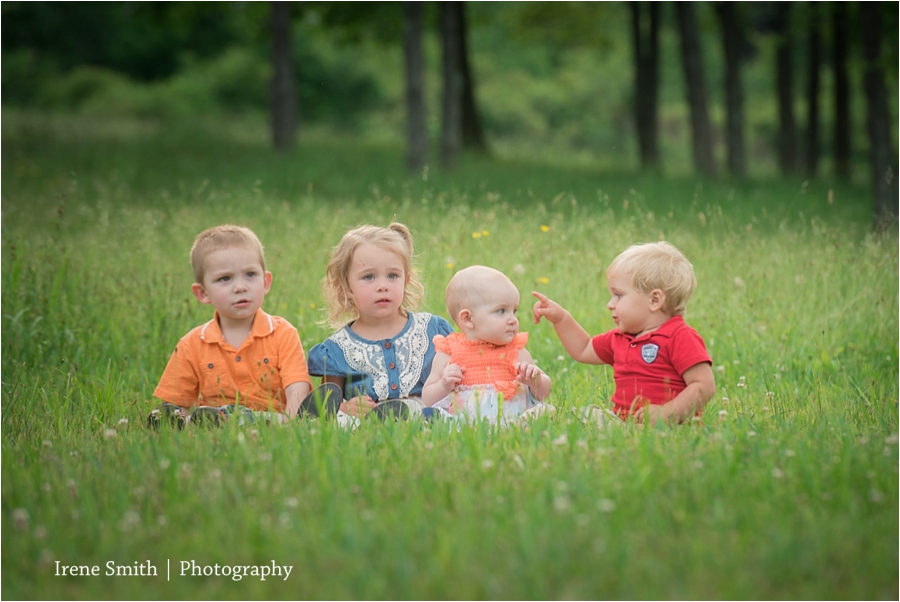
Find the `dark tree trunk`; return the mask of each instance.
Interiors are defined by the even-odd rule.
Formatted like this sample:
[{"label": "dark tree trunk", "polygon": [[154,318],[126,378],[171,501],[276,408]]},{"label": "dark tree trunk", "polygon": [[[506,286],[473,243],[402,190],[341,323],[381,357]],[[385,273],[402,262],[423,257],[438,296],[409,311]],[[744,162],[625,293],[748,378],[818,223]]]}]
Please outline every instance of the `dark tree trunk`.
[{"label": "dark tree trunk", "polygon": [[808,4],[807,8],[810,12],[809,17],[809,63],[807,89],[807,105],[808,109],[807,124],[806,169],[808,177],[814,177],[817,172],[820,153],[819,126],[819,101],[821,54],[821,41],[820,30],[821,24],[819,3],[812,2]]},{"label": "dark tree trunk", "polygon": [[424,71],[424,58],[422,46],[423,16],[423,3],[408,1],[404,3],[404,47],[406,74],[407,134],[407,152],[406,161],[409,171],[415,173],[420,172],[427,164],[427,138],[423,75]]},{"label": "dark tree trunk", "polygon": [[475,98],[475,84],[469,59],[468,40],[468,29],[465,11],[465,2],[449,2],[450,8],[458,11],[458,21],[460,25],[460,66],[462,74],[463,101],[462,110],[462,125],[463,147],[485,153],[488,151]]},{"label": "dark tree trunk", "polygon": [[786,174],[795,173],[797,168],[796,131],[793,108],[793,94],[792,57],[790,39],[788,28],[792,2],[779,2],[777,8],[777,29],[779,37],[777,51],[776,68],[777,88],[780,124],[778,140],[779,156],[782,172]]},{"label": "dark tree trunk", "polygon": [[847,68],[847,62],[849,30],[847,4],[843,2],[837,2],[832,5],[834,43],[833,41],[834,99],[835,106],[834,127],[834,168],[837,175],[845,179],[849,178],[850,172],[851,139],[850,110],[850,97]]},{"label": "dark tree trunk", "polygon": [[689,2],[676,2],[675,6],[680,35],[688,101],[690,108],[693,143],[693,153],[695,168],[701,173],[712,176],[716,173],[712,130],[707,107],[707,96],[703,71],[702,58],[694,4]]},{"label": "dark tree trunk", "polygon": [[741,79],[741,54],[745,41],[744,30],[739,22],[734,2],[717,2],[716,7],[722,26],[722,36],[726,65],[725,82],[727,117],[726,135],[727,143],[727,160],[729,172],[735,177],[742,178],[746,176],[746,161],[743,118],[743,91]]},{"label": "dark tree trunk", "polygon": [[452,2],[440,2],[440,12],[443,70],[442,118],[441,164],[444,169],[450,170],[456,167],[462,146],[462,114],[463,82],[462,67],[460,63],[461,25],[459,21],[459,12],[451,7]]},{"label": "dark tree trunk", "polygon": [[295,76],[291,54],[291,37],[290,22],[291,2],[271,2],[270,28],[272,39],[272,56],[274,71],[271,85],[270,102],[272,138],[275,149],[281,152],[288,152],[294,147],[298,120],[298,105],[295,84]]},{"label": "dark tree trunk", "polygon": [[[658,96],[659,44],[659,2],[628,2],[632,18],[632,34],[635,76],[635,95],[634,102],[636,124],[642,170],[660,170],[660,161],[658,145]],[[648,10],[647,18],[643,18],[645,5]]]},{"label": "dark tree trunk", "polygon": [[896,167],[891,146],[890,131],[890,117],[887,104],[887,98],[881,48],[882,40],[881,30],[882,6],[880,2],[861,2],[859,6],[864,68],[864,86],[867,105],[867,122],[869,134],[874,198],[874,213],[877,225],[883,229],[896,224],[898,213],[898,203]]}]

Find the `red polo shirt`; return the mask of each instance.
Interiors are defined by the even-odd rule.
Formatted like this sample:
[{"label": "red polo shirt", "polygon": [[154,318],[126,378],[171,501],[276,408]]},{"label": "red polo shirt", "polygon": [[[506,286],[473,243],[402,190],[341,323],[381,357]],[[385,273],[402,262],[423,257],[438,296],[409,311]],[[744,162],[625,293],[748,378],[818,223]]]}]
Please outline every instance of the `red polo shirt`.
[{"label": "red polo shirt", "polygon": [[238,350],[225,341],[216,316],[209,322],[192,330],[182,338],[171,357],[153,396],[164,401],[186,407],[201,405],[219,406],[233,404],[239,398],[241,403],[252,410],[265,411],[283,411],[285,406],[284,388],[298,382],[311,383],[305,356],[297,330],[285,319],[267,314],[260,309],[256,313],[250,333]]},{"label": "red polo shirt", "polygon": [[616,387],[613,399],[615,413],[624,418],[631,414],[632,406],[639,407],[648,403],[661,405],[670,401],[685,389],[686,385],[681,375],[696,364],[704,362],[712,363],[703,340],[697,332],[685,323],[682,316],[673,316],[658,329],[637,337],[622,332],[617,329],[595,336],[592,340],[592,345],[600,360],[613,366]]}]

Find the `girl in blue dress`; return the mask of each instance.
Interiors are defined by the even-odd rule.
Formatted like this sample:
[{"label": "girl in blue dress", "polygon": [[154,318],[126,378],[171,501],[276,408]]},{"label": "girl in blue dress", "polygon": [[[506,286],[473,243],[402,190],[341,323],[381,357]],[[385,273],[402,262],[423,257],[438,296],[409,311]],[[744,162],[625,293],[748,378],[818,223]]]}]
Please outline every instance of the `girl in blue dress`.
[{"label": "girl in blue dress", "polygon": [[432,340],[436,334],[447,335],[454,331],[445,318],[423,312],[415,312],[423,297],[424,289],[412,267],[413,245],[410,230],[401,223],[393,223],[387,228],[365,225],[347,232],[333,251],[323,282],[323,289],[329,310],[328,323],[338,330],[323,342],[312,347],[308,356],[309,374],[322,377],[323,386],[340,392],[341,401],[337,416],[362,418],[371,413],[381,418],[388,416],[404,417],[422,412],[421,391],[429,375],[435,352]]}]

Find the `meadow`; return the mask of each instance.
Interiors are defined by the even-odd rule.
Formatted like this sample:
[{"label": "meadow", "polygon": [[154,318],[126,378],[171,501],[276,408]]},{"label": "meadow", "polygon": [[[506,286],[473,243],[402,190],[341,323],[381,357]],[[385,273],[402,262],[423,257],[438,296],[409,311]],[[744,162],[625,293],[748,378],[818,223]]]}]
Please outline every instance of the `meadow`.
[{"label": "meadow", "polygon": [[[857,182],[773,178],[739,182],[641,174],[587,165],[468,157],[453,175],[431,168],[413,177],[404,174],[401,147],[310,129],[294,154],[279,157],[270,150],[260,122],[168,124],[149,120],[3,111],[2,134],[2,598],[23,599],[897,599],[898,579],[898,235],[871,232],[869,191]],[[274,280],[264,308],[293,322],[307,349],[328,336],[319,284],[330,249],[350,226],[397,220],[411,227],[427,292],[423,309],[444,315],[443,289],[453,270],[479,262],[509,273],[523,295],[520,316],[531,353],[554,380],[554,413],[523,428],[496,430],[482,425],[457,432],[410,423],[365,424],[353,433],[328,422],[298,421],[282,426],[230,424],[220,430],[148,431],[143,425],[157,380],[177,339],[211,314],[191,296],[188,252],[195,233],[220,222],[247,224],[262,238]],[[570,360],[548,324],[530,324],[532,289],[561,302],[593,333],[611,329],[604,272],[609,261],[629,244],[664,239],[674,243],[693,262],[699,283],[685,319],[704,336],[714,361],[718,391],[700,420],[680,426],[598,428],[575,419],[573,409],[608,400],[613,388],[611,368],[580,365]],[[293,566],[289,578],[181,575],[182,561],[204,566]],[[106,576],[108,564],[155,567],[155,576]],[[98,576],[58,576],[60,565],[99,566]]]}]

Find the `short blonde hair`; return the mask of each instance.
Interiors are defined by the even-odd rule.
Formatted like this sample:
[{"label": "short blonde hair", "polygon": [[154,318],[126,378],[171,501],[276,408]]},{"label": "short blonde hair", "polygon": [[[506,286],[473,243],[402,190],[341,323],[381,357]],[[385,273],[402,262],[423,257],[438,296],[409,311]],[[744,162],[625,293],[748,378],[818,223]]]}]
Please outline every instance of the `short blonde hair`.
[{"label": "short blonde hair", "polygon": [[472,309],[483,305],[488,301],[484,293],[495,288],[498,282],[507,282],[511,287],[516,288],[511,280],[501,271],[483,265],[474,265],[456,272],[448,283],[445,294],[447,312],[458,326],[458,315],[464,309]]},{"label": "short blonde hair", "polygon": [[632,284],[636,290],[646,294],[655,289],[660,289],[665,293],[666,303],[663,310],[673,315],[683,315],[688,301],[697,284],[692,265],[677,248],[665,241],[632,245],[613,260],[607,270],[607,277],[616,274],[629,274],[632,278]]},{"label": "short blonde hair", "polygon": [[233,248],[243,248],[258,254],[258,258],[264,273],[266,269],[263,246],[257,237],[249,228],[227,224],[210,228],[200,233],[195,239],[190,254],[191,262],[196,283],[202,284],[205,273],[205,259],[210,253],[224,249]]},{"label": "short blonde hair", "polygon": [[407,280],[401,310],[410,311],[418,308],[424,295],[424,288],[413,268],[414,249],[411,232],[405,225],[395,222],[386,228],[369,225],[360,226],[347,232],[332,252],[322,284],[324,294],[328,308],[327,324],[335,328],[342,327],[348,321],[358,318],[358,310],[352,298],[349,285],[349,271],[355,250],[362,244],[368,243],[399,256],[402,261]]}]

